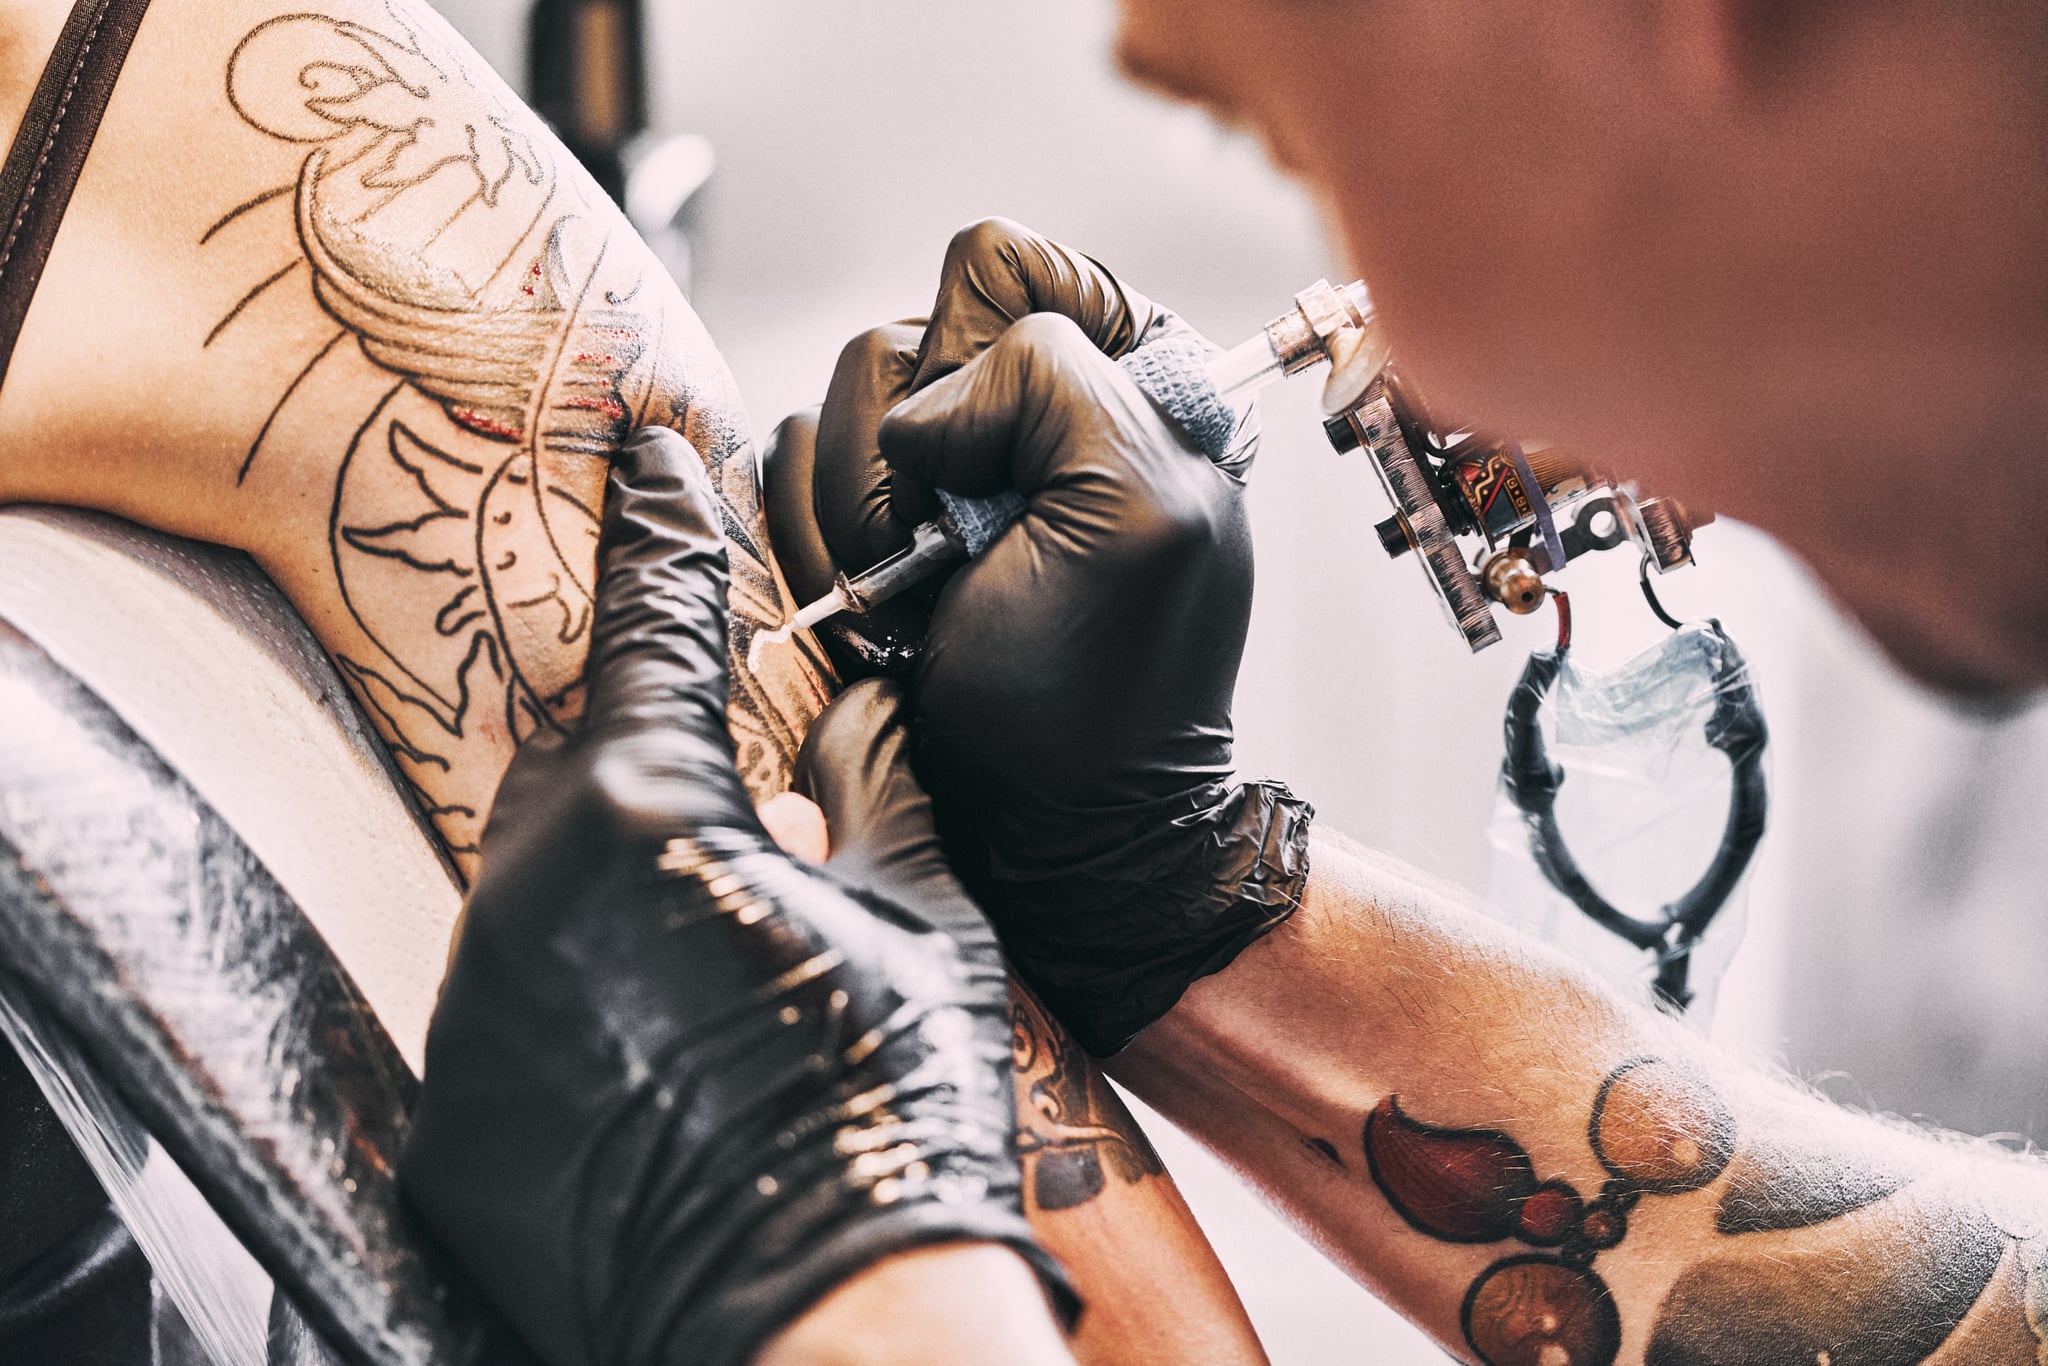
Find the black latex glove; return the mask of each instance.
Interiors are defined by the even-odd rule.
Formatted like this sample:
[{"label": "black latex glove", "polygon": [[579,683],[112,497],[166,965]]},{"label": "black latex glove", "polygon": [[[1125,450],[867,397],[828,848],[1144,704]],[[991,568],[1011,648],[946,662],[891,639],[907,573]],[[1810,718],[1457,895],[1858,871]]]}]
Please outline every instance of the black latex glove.
[{"label": "black latex glove", "polygon": [[880,449],[895,470],[969,496],[1014,487],[1030,504],[1020,524],[952,578],[937,604],[915,680],[919,769],[1019,971],[1092,1053],[1111,1055],[1172,1006],[1193,980],[1218,970],[1295,910],[1306,875],[1310,809],[1277,784],[1233,780],[1231,702],[1250,618],[1254,566],[1241,477],[1200,455],[1080,327],[1055,314],[1022,320],[974,362],[899,405],[880,425]]},{"label": "black latex glove", "polygon": [[[780,426],[763,452],[766,514],[777,557],[799,602],[810,602],[830,591],[837,573],[858,574],[907,545],[912,529],[941,511],[927,483],[884,462],[876,438],[881,419],[903,398],[954,371],[984,351],[1018,319],[1042,311],[1071,318],[1111,358],[1168,334],[1196,335],[1182,320],[1124,285],[1101,264],[1009,220],[990,218],[961,230],[948,248],[931,317],[884,325],[855,338],[842,352],[823,407],[795,414]],[[858,677],[878,670],[902,675],[921,642],[939,581],[923,592],[911,591],[862,615],[843,614],[818,631],[845,676]],[[1248,460],[1256,430],[1251,428],[1241,448]]]},{"label": "black latex glove", "polygon": [[[789,419],[772,442],[765,475],[771,532],[798,598],[808,601],[902,546],[910,528],[936,511],[931,484],[973,495],[1013,487],[1032,496],[1032,513],[982,560],[924,596],[906,595],[820,634],[850,674],[880,668],[909,677],[930,630],[930,654],[914,666],[923,734],[919,768],[941,798],[952,852],[997,920],[1016,968],[1093,1053],[1109,1055],[1293,909],[1305,876],[1309,809],[1275,784],[1233,784],[1229,706],[1245,638],[1252,570],[1240,483],[1257,450],[1255,417],[1217,466],[1197,454],[1110,360],[1169,335],[1200,339],[1180,318],[1124,286],[1101,264],[1003,219],[966,228],[949,246],[932,320],[878,327],[846,347],[822,410]],[[883,439],[884,418],[913,392],[928,393],[904,408],[893,448]],[[987,375],[954,374],[971,360]]]},{"label": "black latex glove", "polygon": [[939,1242],[988,1239],[1014,1247],[1037,1267],[1064,1310],[1070,1296],[1021,1214],[1002,971],[985,924],[937,859],[934,840],[875,708],[841,710],[816,741],[835,757],[831,781],[817,783],[844,851],[822,870],[795,862],[772,845],[735,770],[727,723],[725,553],[699,459],[673,432],[640,432],[612,465],[584,723],[572,739],[529,743],[508,772],[483,839],[483,867],[428,1039],[426,1082],[400,1176],[434,1234],[550,1366],[737,1365],[837,1284],[896,1251]]}]

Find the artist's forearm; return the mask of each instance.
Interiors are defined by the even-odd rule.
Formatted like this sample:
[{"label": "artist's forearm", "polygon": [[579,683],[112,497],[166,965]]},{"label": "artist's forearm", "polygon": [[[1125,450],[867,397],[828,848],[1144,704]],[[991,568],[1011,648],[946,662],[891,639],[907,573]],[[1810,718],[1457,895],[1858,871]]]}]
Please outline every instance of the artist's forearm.
[{"label": "artist's forearm", "polygon": [[2037,1362],[2042,1342],[2025,1307],[2048,1216],[2039,1168],[2000,1154],[1948,1144],[1849,1115],[1710,1051],[1672,1023],[1606,995],[1541,946],[1522,941],[1392,863],[1323,837],[1303,913],[1189,996],[1119,1061],[1118,1071],[1153,1103],[1223,1152],[1352,1270],[1468,1360],[1553,1366],[1593,1363]]}]

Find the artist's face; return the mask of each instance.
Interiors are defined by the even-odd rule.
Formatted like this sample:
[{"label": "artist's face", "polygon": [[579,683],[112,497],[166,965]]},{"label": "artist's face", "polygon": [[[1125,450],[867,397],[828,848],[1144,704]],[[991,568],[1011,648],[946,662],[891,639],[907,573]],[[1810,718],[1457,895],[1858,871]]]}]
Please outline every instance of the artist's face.
[{"label": "artist's face", "polygon": [[[2038,110],[2039,96],[1960,36],[1931,56],[1924,35],[1864,31],[1848,18],[1811,19],[1794,33],[1779,6],[1622,3],[1618,0],[1124,0],[1120,56],[1135,77],[1250,128],[1323,202],[1334,230],[1375,293],[1402,364],[1443,412],[1567,444],[1654,492],[1762,526],[1790,545],[1909,672],[1954,691],[2016,691],[2048,682],[2048,570],[2016,584],[2012,551],[2040,540],[2015,498],[1978,497],[1967,517],[1926,500],[1929,461],[1988,484],[1984,450],[2036,449],[2048,418],[2048,281],[2042,135],[2013,109]],[[1796,5],[1802,16],[1860,7]]]}]

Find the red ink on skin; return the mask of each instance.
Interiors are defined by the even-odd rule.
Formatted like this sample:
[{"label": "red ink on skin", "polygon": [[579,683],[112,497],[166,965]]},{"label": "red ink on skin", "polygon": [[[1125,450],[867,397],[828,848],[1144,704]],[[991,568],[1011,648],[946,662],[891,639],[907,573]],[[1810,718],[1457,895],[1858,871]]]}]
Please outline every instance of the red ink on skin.
[{"label": "red ink on skin", "polygon": [[599,412],[612,419],[616,420],[624,417],[626,412],[623,405],[613,400],[597,398],[574,397],[563,400],[559,406],[567,408]]},{"label": "red ink on skin", "polygon": [[468,407],[454,406],[448,409],[451,418],[468,430],[495,440],[510,442],[523,440],[524,432],[520,427],[486,415]]},{"label": "red ink on skin", "polygon": [[1523,1240],[1537,1246],[1557,1246],[1579,1230],[1586,1216],[1584,1201],[1570,1185],[1562,1181],[1552,1181],[1544,1184],[1523,1201],[1516,1218],[1516,1233]]}]

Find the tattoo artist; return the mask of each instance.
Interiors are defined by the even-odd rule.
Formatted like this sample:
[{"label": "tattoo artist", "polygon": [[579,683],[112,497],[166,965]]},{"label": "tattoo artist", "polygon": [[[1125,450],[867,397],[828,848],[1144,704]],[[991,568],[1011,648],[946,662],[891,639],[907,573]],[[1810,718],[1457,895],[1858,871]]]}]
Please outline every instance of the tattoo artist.
[{"label": "tattoo artist", "polygon": [[1282,785],[1234,777],[1230,707],[1248,619],[1253,567],[1240,480],[1249,442],[1216,464],[1190,447],[1112,360],[1175,320],[1089,260],[1011,223],[971,227],[952,244],[932,322],[881,328],[848,347],[821,412],[784,424],[767,467],[771,523],[803,599],[894,549],[931,511],[932,486],[976,496],[1011,487],[1029,499],[1025,519],[938,593],[926,619],[873,622],[878,633],[929,633],[906,695],[891,681],[858,684],[849,699],[909,696],[916,756],[954,859],[1021,975],[1121,1080],[1241,1170],[1347,1268],[1459,1354],[1491,1366],[1646,1363],[1959,1361],[2035,1363],[2048,1334],[2025,1300],[2048,1291],[2048,1174],[2035,1162],[1954,1146],[1832,1109],[1787,1083],[1720,1057],[1658,1015],[1620,1001],[1545,947],[1522,941],[1407,869],[1311,825],[1312,811]]},{"label": "tattoo artist", "polygon": [[[862,569],[875,546],[837,538],[917,521],[923,484],[1025,491],[1032,514],[939,596],[911,699],[919,773],[935,789],[951,847],[1014,957],[1084,1040],[1115,1057],[1121,1076],[1252,1178],[1339,1261],[1467,1360],[1489,1363],[2035,1363],[2048,1325],[2048,1195],[2039,1163],[1854,1117],[1698,1044],[1383,858],[1316,830],[1301,861],[1307,812],[1273,786],[1232,786],[1227,703],[1241,629],[1231,611],[1249,556],[1231,475],[1183,448],[1104,356],[1132,333],[1099,327],[1114,282],[1069,256],[1082,316],[1011,327],[923,388],[863,437],[854,398],[901,381],[841,376],[819,421],[810,482],[819,543]],[[1986,488],[2028,486],[2042,427],[2047,197],[2040,191],[2048,21],[2038,5],[1688,3],[1620,9],[1592,0],[1533,5],[1187,0],[1124,0],[1124,63],[1152,83],[1251,124],[1327,201],[1409,364],[1448,405],[1604,455],[1627,450],[1648,484],[1778,534],[1904,668],[1955,694],[2010,698],[2048,683],[2048,573],[2027,499],[2000,496],[1902,531],[1895,494],[1952,465]],[[1364,118],[1310,73],[1386,73]],[[1200,644],[1171,628],[1201,583]],[[841,706],[894,706],[886,684],[869,683]],[[959,1360],[992,1360],[992,1334]]]}]

